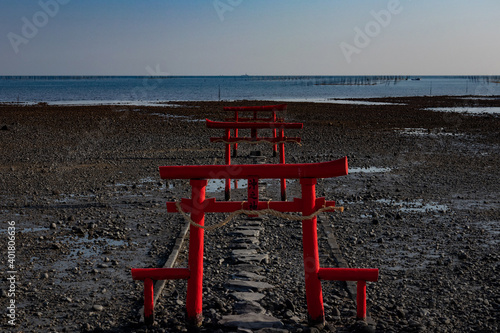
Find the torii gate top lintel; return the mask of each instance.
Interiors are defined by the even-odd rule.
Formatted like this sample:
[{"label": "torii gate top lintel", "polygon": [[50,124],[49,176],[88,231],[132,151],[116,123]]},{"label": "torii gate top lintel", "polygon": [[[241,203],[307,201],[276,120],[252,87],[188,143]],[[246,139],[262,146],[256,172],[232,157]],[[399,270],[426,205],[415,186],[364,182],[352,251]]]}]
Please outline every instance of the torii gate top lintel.
[{"label": "torii gate top lintel", "polygon": [[298,129],[303,129],[303,123],[293,123],[273,122],[269,122],[265,123],[261,122],[223,122],[213,121],[206,119],[207,128],[237,129]]},{"label": "torii gate top lintel", "polygon": [[280,179],[284,178],[288,179],[311,178],[330,178],[348,175],[348,165],[347,156],[337,160],[327,162],[298,164],[273,164],[251,165],[208,165],[178,166],[159,166],[160,178],[165,179],[246,179],[256,177],[263,179]]},{"label": "torii gate top lintel", "polygon": [[229,107],[224,107],[223,110],[226,111],[282,111],[286,110],[287,106],[287,104],[280,104],[278,105],[255,106],[249,106]]}]

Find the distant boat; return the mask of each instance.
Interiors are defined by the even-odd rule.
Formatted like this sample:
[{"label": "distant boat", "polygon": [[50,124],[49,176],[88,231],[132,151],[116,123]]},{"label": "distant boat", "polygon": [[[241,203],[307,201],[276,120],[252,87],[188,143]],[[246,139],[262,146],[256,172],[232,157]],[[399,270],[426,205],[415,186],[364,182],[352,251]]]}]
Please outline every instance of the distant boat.
[{"label": "distant boat", "polygon": [[418,77],[415,78],[411,78],[412,81],[419,81],[422,79]]}]

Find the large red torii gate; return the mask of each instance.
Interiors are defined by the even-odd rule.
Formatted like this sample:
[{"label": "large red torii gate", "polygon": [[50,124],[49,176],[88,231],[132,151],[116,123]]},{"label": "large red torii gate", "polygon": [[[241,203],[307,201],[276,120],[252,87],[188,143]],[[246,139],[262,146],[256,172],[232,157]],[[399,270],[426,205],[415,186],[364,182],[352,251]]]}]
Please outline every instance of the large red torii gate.
[{"label": "large red torii gate", "polygon": [[[241,209],[258,211],[268,209],[284,212],[302,212],[302,216],[307,218],[302,221],[303,254],[306,294],[309,319],[311,324],[324,324],[325,320],[321,280],[358,281],[358,318],[366,318],[366,281],[377,281],[379,269],[320,268],[319,259],[316,212],[327,206],[333,207],[335,202],[316,197],[315,185],[318,178],[329,178],[347,175],[348,171],[347,157],[338,160],[320,163],[296,164],[238,165],[233,166],[217,165],[193,166],[165,166],[159,168],[161,179],[190,179],[192,190],[191,199],[182,199],[180,206],[183,212],[188,212],[192,221],[190,232],[188,268],[166,268],[132,269],[133,280],[144,280],[144,314],[146,323],[152,323],[154,318],[153,289],[153,280],[180,279],[188,279],[186,303],[188,324],[198,326],[202,323],[202,296],[204,237],[204,221],[205,213],[214,212],[235,212]],[[289,202],[285,201],[269,202],[259,201],[258,178],[273,178],[278,179],[283,178],[300,179],[302,198]],[[228,179],[248,179],[248,202],[217,202],[214,198],[205,199],[205,189],[208,179]],[[178,212],[178,202],[167,202],[167,211]]]}]

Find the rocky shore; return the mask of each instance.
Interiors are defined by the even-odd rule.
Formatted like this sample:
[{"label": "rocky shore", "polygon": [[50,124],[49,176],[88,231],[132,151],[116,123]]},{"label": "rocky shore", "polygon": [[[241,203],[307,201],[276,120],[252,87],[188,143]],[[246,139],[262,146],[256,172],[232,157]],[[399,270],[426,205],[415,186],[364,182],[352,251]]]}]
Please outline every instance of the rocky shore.
[{"label": "rocky shore", "polygon": [[[367,284],[368,309],[371,319],[368,324],[355,321],[356,306],[344,282],[323,282],[327,326],[313,329],[307,326],[300,223],[267,217],[255,222],[242,217],[205,235],[204,323],[201,332],[312,332],[493,332],[498,331],[500,303],[500,210],[499,184],[500,174],[500,117],[496,115],[430,111],[434,107],[500,107],[500,98],[472,99],[453,97],[408,97],[371,100],[393,104],[377,105],[290,103],[284,117],[287,121],[304,123],[304,130],[289,130],[286,135],[302,137],[302,145],[287,144],[287,163],[324,162],[348,156],[350,175],[318,181],[317,194],[345,207],[345,212],[321,214],[318,229],[321,267],[334,267],[342,261],[351,268],[380,268],[379,282]],[[162,165],[188,165],[223,164],[224,144],[208,142],[210,137],[221,136],[221,131],[207,129],[203,119],[224,120],[223,106],[264,105],[277,102],[240,101],[236,102],[184,102],[180,107],[166,103],[157,107],[97,106],[0,105],[1,185],[1,249],[7,249],[9,221],[15,222],[15,297],[9,296],[7,250],[2,250],[2,332],[184,332],[185,281],[168,282],[156,307],[156,322],[147,330],[140,321],[139,310],[142,305],[142,282],[131,280],[131,267],[160,267],[165,264],[186,221],[178,214],[166,213],[165,202],[191,196],[188,181],[162,181],[157,168]],[[241,145],[234,164],[277,163],[269,145]],[[269,327],[250,327],[230,323],[245,313],[256,314],[273,322]],[[279,200],[279,182],[266,181],[260,185],[261,199]],[[223,183],[211,182],[206,196],[224,200]],[[15,326],[8,325],[7,303],[15,299]],[[287,191],[289,199],[301,196],[298,183],[290,181]],[[187,267],[187,248],[182,247],[174,267]],[[241,243],[249,244],[256,261],[242,259]],[[209,214],[205,224],[215,224],[226,216],[222,214]],[[244,200],[247,189],[233,190],[233,200]],[[261,150],[262,158],[249,157],[251,150]],[[341,252],[332,251],[332,234]],[[249,233],[252,240],[240,240]]]}]

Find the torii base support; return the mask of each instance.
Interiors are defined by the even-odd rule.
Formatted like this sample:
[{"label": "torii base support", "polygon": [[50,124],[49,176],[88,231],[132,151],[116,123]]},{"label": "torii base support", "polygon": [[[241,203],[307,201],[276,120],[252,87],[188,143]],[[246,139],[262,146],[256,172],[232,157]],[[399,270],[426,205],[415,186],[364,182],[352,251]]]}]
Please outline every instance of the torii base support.
[{"label": "torii base support", "polygon": [[163,280],[186,279],[190,278],[190,271],[185,268],[132,268],[131,271],[133,280],[140,280],[144,281],[144,321],[147,326],[151,326],[154,321],[154,280]]},{"label": "torii base support", "polygon": [[356,299],[357,307],[357,318],[362,320],[366,319],[366,282],[369,281],[374,282],[378,281],[379,271],[378,269],[368,269],[346,268],[320,268],[318,272],[318,276],[320,280],[350,281],[357,281],[357,295]]}]

